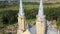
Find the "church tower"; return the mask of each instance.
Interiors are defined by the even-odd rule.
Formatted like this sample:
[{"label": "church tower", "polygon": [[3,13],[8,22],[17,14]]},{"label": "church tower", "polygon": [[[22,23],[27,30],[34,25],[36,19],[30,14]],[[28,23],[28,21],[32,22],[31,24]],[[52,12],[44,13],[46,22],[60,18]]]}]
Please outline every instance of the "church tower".
[{"label": "church tower", "polygon": [[22,0],[20,0],[20,5],[18,17],[18,29],[17,34],[19,34],[23,33],[26,29],[25,17],[24,15],[22,3]]},{"label": "church tower", "polygon": [[24,13],[23,9],[22,0],[20,0],[20,5],[18,17],[18,27],[17,34],[30,34],[30,32],[26,24],[25,19]]},{"label": "church tower", "polygon": [[46,28],[45,23],[45,15],[43,13],[43,4],[42,0],[40,0],[40,2],[38,14],[36,17],[37,17],[36,24],[36,34],[45,34],[45,26]]}]

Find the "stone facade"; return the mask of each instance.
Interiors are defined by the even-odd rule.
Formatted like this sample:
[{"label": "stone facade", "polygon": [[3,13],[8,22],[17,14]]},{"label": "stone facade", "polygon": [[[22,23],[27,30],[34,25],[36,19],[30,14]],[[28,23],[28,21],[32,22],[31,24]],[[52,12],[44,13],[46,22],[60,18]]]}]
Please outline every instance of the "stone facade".
[{"label": "stone facade", "polygon": [[17,34],[30,34],[29,30],[27,29],[25,21],[25,17],[18,14],[18,27]]},{"label": "stone facade", "polygon": [[18,34],[26,30],[25,23],[25,17],[18,14],[18,30],[17,34]]},{"label": "stone facade", "polygon": [[36,27],[36,34],[45,34],[45,19],[43,19],[38,16],[37,15]]}]

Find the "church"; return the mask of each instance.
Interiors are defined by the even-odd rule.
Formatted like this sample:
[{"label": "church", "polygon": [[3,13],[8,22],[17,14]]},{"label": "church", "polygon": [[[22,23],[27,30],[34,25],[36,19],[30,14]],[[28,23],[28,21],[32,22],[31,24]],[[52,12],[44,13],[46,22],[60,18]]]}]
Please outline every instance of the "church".
[{"label": "church", "polygon": [[53,27],[56,27],[56,24],[55,24],[52,26],[49,25],[52,23],[47,20],[46,20],[45,16],[46,17],[44,14],[43,8],[43,4],[42,0],[40,0],[40,3],[38,13],[36,16],[36,25],[31,27],[29,27],[28,23],[26,26],[26,21],[24,20],[26,20],[23,9],[22,0],[20,0],[20,6],[18,16],[18,27],[17,34],[58,34],[58,32],[56,28]]}]

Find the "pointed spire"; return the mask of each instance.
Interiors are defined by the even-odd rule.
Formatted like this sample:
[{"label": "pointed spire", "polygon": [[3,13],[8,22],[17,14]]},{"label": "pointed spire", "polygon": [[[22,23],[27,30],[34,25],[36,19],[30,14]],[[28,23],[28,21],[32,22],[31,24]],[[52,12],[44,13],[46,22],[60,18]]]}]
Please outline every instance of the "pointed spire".
[{"label": "pointed spire", "polygon": [[23,8],[22,4],[22,0],[20,0],[20,4],[19,13],[21,16],[24,16]]},{"label": "pointed spire", "polygon": [[39,17],[44,18],[43,6],[43,4],[42,0],[40,0],[39,11],[38,12],[38,16],[41,16]]}]

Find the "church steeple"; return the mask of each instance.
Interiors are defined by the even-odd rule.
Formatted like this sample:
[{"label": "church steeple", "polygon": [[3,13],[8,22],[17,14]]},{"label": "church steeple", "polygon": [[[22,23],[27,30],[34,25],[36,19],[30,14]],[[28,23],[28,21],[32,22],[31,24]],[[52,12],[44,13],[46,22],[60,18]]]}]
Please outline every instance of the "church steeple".
[{"label": "church steeple", "polygon": [[36,34],[45,34],[45,18],[43,10],[43,4],[42,0],[40,0],[39,10],[38,13],[36,23]]},{"label": "church steeple", "polygon": [[20,0],[20,5],[18,17],[18,29],[17,34],[22,34],[26,29],[25,17],[24,14],[22,3],[22,0]]},{"label": "church steeple", "polygon": [[22,0],[20,0],[20,4],[19,13],[21,16],[24,16],[24,12],[23,7]]},{"label": "church steeple", "polygon": [[45,16],[44,15],[43,6],[43,2],[44,1],[40,0],[39,11],[38,12],[38,16],[41,16],[39,17],[44,18]]}]

